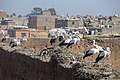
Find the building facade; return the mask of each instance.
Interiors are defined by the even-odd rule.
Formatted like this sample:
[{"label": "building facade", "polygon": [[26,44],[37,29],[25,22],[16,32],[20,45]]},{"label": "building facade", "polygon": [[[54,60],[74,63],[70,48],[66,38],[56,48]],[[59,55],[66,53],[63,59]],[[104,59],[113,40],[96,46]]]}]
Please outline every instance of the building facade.
[{"label": "building facade", "polygon": [[61,28],[62,27],[63,28],[68,27],[73,28],[77,28],[81,26],[82,24],[82,20],[78,19],[80,18],[70,17],[64,17],[56,19],[56,22],[55,27],[57,28]]},{"label": "building facade", "polygon": [[18,17],[14,16],[16,17],[11,17],[7,19],[12,20],[17,23],[16,24],[16,25],[23,26],[27,26],[28,20],[28,18],[26,17]]},{"label": "building facade", "polygon": [[25,37],[28,38],[48,38],[48,33],[46,31],[42,31],[31,29],[10,29],[9,28],[8,33],[10,37],[21,38]]},{"label": "building facade", "polygon": [[53,28],[55,28],[55,21],[57,17],[57,16],[52,14],[52,12],[48,10],[44,10],[44,12],[43,10],[41,15],[31,15],[28,20],[28,27],[30,28],[34,28],[40,30],[49,30]]}]

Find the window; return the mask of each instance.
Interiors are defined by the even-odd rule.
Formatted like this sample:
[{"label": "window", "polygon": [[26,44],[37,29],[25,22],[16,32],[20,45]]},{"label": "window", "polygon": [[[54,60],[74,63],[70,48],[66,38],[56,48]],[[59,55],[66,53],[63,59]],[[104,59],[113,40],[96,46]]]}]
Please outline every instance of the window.
[{"label": "window", "polygon": [[22,37],[26,37],[26,33],[21,33],[21,37],[24,38]]},{"label": "window", "polygon": [[74,22],[72,22],[72,25],[74,25]]}]

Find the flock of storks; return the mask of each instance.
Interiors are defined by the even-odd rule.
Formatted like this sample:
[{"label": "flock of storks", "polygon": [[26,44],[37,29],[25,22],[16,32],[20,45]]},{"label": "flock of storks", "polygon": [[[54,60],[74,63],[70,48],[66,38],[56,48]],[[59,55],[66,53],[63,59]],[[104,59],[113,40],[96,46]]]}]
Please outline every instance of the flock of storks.
[{"label": "flock of storks", "polygon": [[111,52],[109,47],[108,46],[105,50],[104,48],[100,46],[95,43],[95,40],[93,40],[93,48],[92,48],[85,52],[85,56],[84,54],[83,59],[84,59],[89,56],[93,55],[98,54],[97,59],[96,57],[95,63],[97,63],[102,59],[106,59],[104,58],[110,57]]},{"label": "flock of storks", "polygon": [[[98,54],[98,55],[94,63],[98,63],[99,61],[108,57],[110,57],[111,52],[109,47],[106,48],[106,49],[98,45],[97,45],[95,40],[93,40],[93,47],[90,49],[86,51],[85,52],[83,58],[84,59],[89,56],[91,56],[97,54]],[[78,44],[80,41],[80,37],[78,36],[69,36],[68,38],[62,41],[59,45],[61,48],[61,46],[65,46],[66,44],[66,48],[68,48],[74,44]]]},{"label": "flock of storks", "polygon": [[[98,54],[97,59],[96,57],[95,63],[97,63],[101,60],[106,58],[110,56],[111,52],[109,47],[106,48],[106,49],[96,44],[95,40],[93,40],[93,47],[90,49],[84,52],[86,53],[84,54],[83,59],[84,59],[89,56],[91,56],[97,54]],[[59,45],[61,47],[62,46],[66,46],[66,48],[72,47],[73,44],[77,44],[76,45],[80,42],[80,37],[78,36],[69,36],[69,37],[61,41]],[[24,38],[16,39],[16,38],[11,40],[10,45],[12,47],[14,47],[20,45],[22,41],[23,43],[23,41],[27,42],[27,38],[26,37],[22,37]],[[4,36],[1,41],[2,42],[8,39],[10,39],[10,37],[8,36]]]},{"label": "flock of storks", "polygon": [[[27,38],[25,37],[21,38],[16,38],[12,39],[9,45],[12,47],[18,46],[19,45],[23,42],[27,42]],[[2,42],[6,40],[11,39],[9,36],[10,35],[6,35],[5,37],[4,35],[1,41]]]}]

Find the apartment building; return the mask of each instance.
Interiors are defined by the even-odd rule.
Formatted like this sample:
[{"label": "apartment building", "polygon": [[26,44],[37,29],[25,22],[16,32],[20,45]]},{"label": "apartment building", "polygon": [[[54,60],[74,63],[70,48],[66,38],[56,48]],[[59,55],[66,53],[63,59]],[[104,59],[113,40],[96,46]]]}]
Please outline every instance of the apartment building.
[{"label": "apartment building", "polygon": [[57,17],[57,15],[53,14],[52,13],[50,10],[46,10],[42,11],[42,14],[38,15],[31,15],[28,20],[28,27],[30,28],[34,28],[40,30],[49,30],[53,28],[55,28],[55,21]]},{"label": "apartment building", "polygon": [[63,17],[60,17],[59,19],[59,16],[56,20],[55,28],[56,27],[57,28],[61,28],[62,27],[63,28],[68,27],[73,28],[77,28],[83,25],[82,20],[80,18],[74,17],[67,16]]},{"label": "apartment building", "polygon": [[8,28],[8,33],[10,37],[21,38],[25,37],[28,38],[48,38],[48,33],[45,31],[41,31],[39,30],[26,28],[26,26],[16,26],[16,27],[9,29]]}]

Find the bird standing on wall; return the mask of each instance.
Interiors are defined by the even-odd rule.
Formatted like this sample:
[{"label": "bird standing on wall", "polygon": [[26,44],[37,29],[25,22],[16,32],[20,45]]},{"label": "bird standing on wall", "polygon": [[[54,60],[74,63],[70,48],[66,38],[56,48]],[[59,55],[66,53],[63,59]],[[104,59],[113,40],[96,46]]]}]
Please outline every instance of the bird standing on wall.
[{"label": "bird standing on wall", "polygon": [[27,38],[25,36],[22,38],[20,38],[20,41],[23,42],[27,42]]},{"label": "bird standing on wall", "polygon": [[72,39],[72,38],[73,37],[69,36],[70,37],[62,41],[59,45],[60,47],[63,46],[68,45]]},{"label": "bird standing on wall", "polygon": [[10,46],[13,47],[20,45],[21,43],[20,39],[14,39],[14,40],[10,42]]},{"label": "bird standing on wall", "polygon": [[84,54],[83,59],[84,59],[89,56],[91,56],[100,52],[101,51],[103,51],[103,48],[102,47],[97,45],[94,39],[93,41],[93,48],[92,48],[85,52],[85,56]]},{"label": "bird standing on wall", "polygon": [[99,48],[97,46],[96,48],[92,48],[85,52],[85,56],[84,54],[83,59],[84,59],[89,56],[95,55],[95,54],[99,53]]},{"label": "bird standing on wall", "polygon": [[59,45],[60,46],[64,46],[65,44],[66,48],[68,48],[72,45],[74,44],[78,44],[79,41],[80,43],[80,38],[76,36],[69,36],[69,38],[67,38],[67,39],[62,41]]},{"label": "bird standing on wall", "polygon": [[109,47],[108,46],[106,50],[100,51],[100,52],[97,58],[96,59],[95,63],[98,63],[99,61],[108,57],[110,57],[111,52]]},{"label": "bird standing on wall", "polygon": [[58,37],[55,33],[50,35],[52,36],[51,37],[50,42],[52,46],[54,42],[55,43]]},{"label": "bird standing on wall", "polygon": [[10,43],[10,45],[15,42],[17,42],[17,39],[15,38],[16,39],[12,39]]},{"label": "bird standing on wall", "polygon": [[75,36],[73,37],[72,38],[72,39],[68,44],[66,48],[69,48],[71,45],[76,44],[77,45],[79,41],[80,43],[80,38],[76,36]]},{"label": "bird standing on wall", "polygon": [[95,40],[93,40],[93,47],[98,48],[100,50],[98,51],[103,51],[104,49],[104,48],[98,45],[97,45]]},{"label": "bird standing on wall", "polygon": [[10,38],[9,35],[6,35],[5,37],[4,35],[1,41],[2,42]]}]

